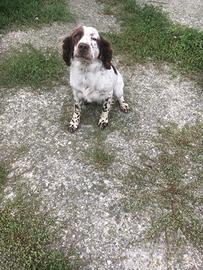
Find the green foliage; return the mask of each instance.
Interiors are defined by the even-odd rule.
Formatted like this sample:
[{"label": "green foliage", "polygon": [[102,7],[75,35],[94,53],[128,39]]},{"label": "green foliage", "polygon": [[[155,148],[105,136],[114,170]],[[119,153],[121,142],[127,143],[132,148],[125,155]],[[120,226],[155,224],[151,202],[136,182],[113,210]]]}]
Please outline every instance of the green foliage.
[{"label": "green foliage", "polygon": [[39,213],[39,209],[32,203],[18,198],[8,204],[2,209],[0,209],[0,230],[1,234],[0,241],[0,253],[1,257],[0,264],[0,269],[26,270],[30,269],[51,270],[75,270],[79,269],[79,261],[74,250],[70,251],[66,256],[62,253],[51,247],[56,239],[56,232],[51,232],[48,230],[54,223],[45,216]]},{"label": "green foliage", "polygon": [[[172,23],[159,9],[152,6],[146,6],[142,7],[138,6],[134,0],[120,0],[116,9],[116,12],[122,23],[122,30],[121,34],[110,34],[108,35],[117,51],[125,54],[136,61],[149,60],[167,61],[168,62],[177,64],[178,66],[187,70],[198,71],[203,70],[203,33],[191,28],[184,27]],[[106,3],[114,5],[114,1],[101,1]]]},{"label": "green foliage", "polygon": [[31,0],[33,1],[27,0],[0,0],[0,28],[5,28],[9,26],[24,25],[38,25],[43,23],[47,23],[57,21],[69,21],[71,18],[70,11],[69,13],[67,2],[64,0],[45,0],[47,1],[39,0]]},{"label": "green foliage", "polygon": [[[123,180],[124,186],[124,190],[125,196],[124,203],[126,211],[134,212],[141,211],[148,211],[151,217],[152,223],[146,232],[145,236],[149,239],[153,239],[160,236],[162,233],[166,233],[171,238],[178,231],[182,233],[182,238],[190,242],[201,251],[203,250],[203,231],[201,213],[200,209],[203,199],[200,191],[203,185],[202,172],[202,158],[203,154],[202,137],[203,126],[199,123],[193,126],[186,126],[181,129],[175,125],[171,125],[166,128],[159,130],[160,136],[155,141],[157,157],[151,158],[144,154],[142,158],[142,167],[134,166],[127,177]],[[173,241],[179,241],[178,237]]]},{"label": "green foliage", "polygon": [[54,81],[60,81],[64,75],[65,67],[63,63],[62,58],[57,51],[53,50],[47,50],[45,53],[30,46],[25,47],[20,51],[15,51],[11,53],[6,55],[1,59],[0,66],[0,86],[7,86],[11,87],[16,85],[29,86],[37,87],[37,86],[50,84]]}]

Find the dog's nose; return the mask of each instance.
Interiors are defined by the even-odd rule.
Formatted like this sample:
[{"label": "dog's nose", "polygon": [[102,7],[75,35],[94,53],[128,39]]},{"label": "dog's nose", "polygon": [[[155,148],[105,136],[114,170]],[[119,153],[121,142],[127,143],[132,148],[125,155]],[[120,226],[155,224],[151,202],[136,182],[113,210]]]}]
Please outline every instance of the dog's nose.
[{"label": "dog's nose", "polygon": [[78,47],[80,51],[87,51],[89,49],[89,45],[85,43],[80,43]]}]

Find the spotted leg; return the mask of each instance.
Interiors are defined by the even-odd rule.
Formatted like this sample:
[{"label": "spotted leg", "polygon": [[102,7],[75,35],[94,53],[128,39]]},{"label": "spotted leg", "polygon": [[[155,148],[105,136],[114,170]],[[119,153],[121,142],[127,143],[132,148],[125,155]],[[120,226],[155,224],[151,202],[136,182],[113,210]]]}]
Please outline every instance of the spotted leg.
[{"label": "spotted leg", "polygon": [[81,110],[82,102],[75,102],[74,108],[74,112],[71,120],[69,126],[69,131],[72,133],[76,131],[79,127],[80,121]]},{"label": "spotted leg", "polygon": [[124,113],[128,112],[129,108],[129,106],[125,101],[123,96],[122,95],[119,99],[118,97],[118,100],[121,111],[126,112]]},{"label": "spotted leg", "polygon": [[104,102],[102,106],[102,112],[99,120],[98,125],[99,126],[103,129],[108,125],[108,115],[111,107],[112,97],[108,98],[104,101]]}]

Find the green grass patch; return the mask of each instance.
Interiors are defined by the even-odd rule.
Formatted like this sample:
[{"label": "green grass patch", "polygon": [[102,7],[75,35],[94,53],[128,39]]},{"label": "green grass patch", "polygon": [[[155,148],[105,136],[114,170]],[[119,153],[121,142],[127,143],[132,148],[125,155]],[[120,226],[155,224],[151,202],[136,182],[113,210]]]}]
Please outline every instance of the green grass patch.
[{"label": "green grass patch", "polygon": [[[94,165],[97,169],[104,170],[108,168],[113,162],[114,160],[114,156],[105,146],[105,140],[108,133],[109,132],[108,129],[104,130],[102,130],[98,127],[96,127],[96,129],[90,134],[88,134],[88,138],[86,139],[90,139],[89,144],[90,144],[89,148],[85,151],[85,159],[89,161],[88,162]],[[94,117],[95,119],[95,114]]]},{"label": "green grass patch", "polygon": [[[110,5],[114,7],[114,11],[121,21],[122,29],[121,34],[108,34],[108,36],[111,40],[118,54],[119,53],[124,54],[134,61],[152,60],[153,61],[165,61],[177,64],[177,66],[189,71],[199,71],[203,70],[203,32],[190,28],[181,26],[173,23],[168,19],[166,15],[157,8],[152,6],[146,6],[142,7],[136,4],[135,0],[128,0],[110,1],[102,0],[103,3],[106,3],[108,10]],[[115,9],[115,4],[117,5]]]},{"label": "green grass patch", "polygon": [[[169,239],[173,239],[172,246],[178,241],[183,242],[188,241],[201,251],[203,250],[203,229],[202,224],[203,218],[201,208],[203,201],[201,190],[203,186],[202,169],[203,148],[202,143],[203,126],[199,123],[193,126],[186,126],[181,129],[175,125],[171,125],[165,128],[159,130],[159,137],[155,142],[155,149],[157,153],[157,157],[151,158],[144,154],[142,158],[142,166],[133,166],[127,177],[123,181],[124,186],[122,190],[125,194],[124,205],[126,211],[137,213],[147,211],[151,219],[151,224],[145,233],[146,239],[155,239],[164,234]],[[177,230],[179,233],[177,236]]]},{"label": "green grass patch", "polygon": [[105,168],[111,165],[113,161],[113,156],[109,153],[102,147],[98,146],[95,146],[95,147],[88,151],[87,154],[92,162],[98,167],[101,168]]},{"label": "green grass patch", "polygon": [[15,51],[6,55],[1,59],[0,64],[0,86],[6,87],[21,86],[28,86],[37,87],[43,85],[49,85],[57,81],[61,81],[65,73],[65,66],[62,60],[62,58],[57,51],[51,49],[44,52],[36,49],[30,46],[26,46],[20,51]]},{"label": "green grass patch", "polygon": [[5,164],[1,162],[0,165],[0,192],[6,180],[7,174],[7,170]]},{"label": "green grass patch", "polygon": [[103,13],[106,15],[113,15],[113,13],[111,5],[105,5],[103,9]]},{"label": "green grass patch", "polygon": [[2,209],[0,209],[0,230],[1,234],[0,241],[0,253],[1,257],[0,264],[0,268],[7,270],[11,269],[16,270],[20,269],[23,270],[33,269],[48,270],[77,270],[81,264],[76,253],[73,249],[66,252],[66,256],[54,247],[56,239],[57,232],[55,231],[50,232],[49,230],[55,223],[44,215],[40,214],[38,205],[32,202],[18,197],[14,201],[9,203]]},{"label": "green grass patch", "polygon": [[39,25],[44,23],[48,23],[56,21],[70,21],[72,18],[68,6],[67,1],[63,0],[31,0],[33,1],[27,0],[0,0],[0,29],[5,28],[11,27],[11,26],[15,27],[21,25]]}]

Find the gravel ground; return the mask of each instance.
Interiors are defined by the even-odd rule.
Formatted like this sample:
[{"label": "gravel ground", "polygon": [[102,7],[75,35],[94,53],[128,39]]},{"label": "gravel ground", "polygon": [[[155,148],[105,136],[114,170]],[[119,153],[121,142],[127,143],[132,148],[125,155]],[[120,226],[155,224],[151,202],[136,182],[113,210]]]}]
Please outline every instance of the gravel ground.
[{"label": "gravel ground", "polygon": [[164,11],[168,13],[169,17],[175,22],[188,26],[194,27],[202,31],[203,29],[203,1],[201,0],[196,0],[192,1],[188,0],[143,0],[137,0],[138,3],[144,4],[148,4],[157,6],[161,7]]},{"label": "gravel ground", "polygon": [[[100,131],[97,126],[100,108],[87,108],[84,113],[81,127],[75,135],[68,133],[66,125],[70,119],[72,112],[72,94],[68,85],[60,85],[48,90],[26,88],[6,89],[1,89],[0,102],[0,121],[1,125],[0,134],[0,160],[7,161],[10,168],[7,185],[4,191],[5,198],[12,198],[15,194],[17,187],[22,186],[30,188],[33,192],[41,198],[41,209],[50,210],[58,223],[62,226],[61,232],[61,247],[66,251],[71,244],[78,249],[86,264],[83,270],[127,270],[144,269],[155,270],[176,269],[180,270],[193,269],[202,269],[202,255],[195,249],[188,244],[184,248],[174,247],[174,252],[168,261],[167,246],[163,238],[156,242],[140,242],[139,239],[143,231],[149,224],[149,215],[145,213],[137,215],[124,212],[119,202],[122,197],[120,190],[122,183],[120,176],[125,177],[133,164],[140,164],[139,155],[144,152],[154,156],[153,142],[152,137],[157,135],[157,127],[173,121],[182,127],[185,123],[192,124],[203,119],[202,102],[200,94],[201,90],[197,83],[180,74],[167,65],[142,64],[131,66],[123,66],[118,57],[115,61],[125,79],[126,98],[132,108],[128,114],[121,113],[115,105],[112,112],[108,131]],[[44,27],[40,30],[29,30],[25,32],[12,32],[3,36],[1,48],[5,51],[12,47],[29,41],[37,47],[60,47],[62,37],[76,25],[83,23],[96,26],[101,31],[118,29],[115,18],[101,14],[102,8],[94,1],[72,1],[71,7],[73,12],[78,16],[75,24],[53,25],[49,27]],[[96,165],[87,155],[88,151],[95,148],[99,144],[116,157],[105,169]],[[12,38],[19,35],[19,39]]]}]

